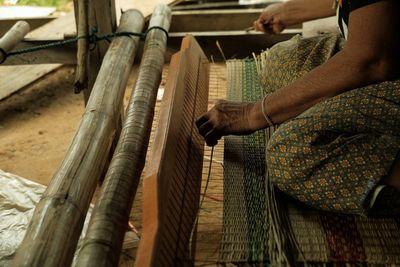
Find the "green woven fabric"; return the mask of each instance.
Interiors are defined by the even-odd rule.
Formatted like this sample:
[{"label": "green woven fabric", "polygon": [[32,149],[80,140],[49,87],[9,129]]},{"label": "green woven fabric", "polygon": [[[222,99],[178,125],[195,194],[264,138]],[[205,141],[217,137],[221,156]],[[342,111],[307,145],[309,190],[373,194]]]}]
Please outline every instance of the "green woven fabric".
[{"label": "green woven fabric", "polygon": [[[231,136],[225,139],[225,151],[224,166],[224,206],[223,239],[221,249],[221,260],[232,262],[257,262],[266,260],[267,228],[266,217],[265,188],[265,135],[264,131],[260,131],[254,134],[246,136]],[[249,102],[257,100],[261,98],[263,94],[259,81],[254,60],[237,60],[227,62],[228,74],[228,99],[233,101],[244,102]]]}]

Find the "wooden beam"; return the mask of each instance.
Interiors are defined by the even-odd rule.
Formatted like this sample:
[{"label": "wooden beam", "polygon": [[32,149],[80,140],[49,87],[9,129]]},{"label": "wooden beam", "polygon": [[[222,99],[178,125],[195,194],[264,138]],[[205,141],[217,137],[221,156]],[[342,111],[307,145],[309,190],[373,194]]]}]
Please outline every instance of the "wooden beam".
[{"label": "wooden beam", "polygon": [[[40,267],[55,266],[70,266],[90,202],[107,158],[116,127],[116,122],[119,116],[125,89],[128,78],[138,44],[138,38],[124,36],[113,39],[111,46],[105,57],[84,114],[80,126],[64,159],[37,206],[22,243],[18,250],[12,266],[36,266]],[[122,17],[118,31],[126,31],[130,30],[141,31],[144,23],[142,15],[136,10],[127,11]]]},{"label": "wooden beam", "polygon": [[[91,266],[96,267],[117,266],[130,213],[145,161],[154,113],[154,108],[164,63],[164,55],[166,48],[167,36],[162,30],[154,29],[147,36],[144,48],[144,52],[135,87],[127,109],[127,116],[115,151],[99,197],[94,208],[87,233],[81,247],[76,266]],[[168,30],[171,18],[171,11],[166,5],[158,5],[154,11],[149,27],[156,26]]]},{"label": "wooden beam", "polygon": [[[258,19],[259,16],[263,9],[229,9],[225,10],[207,10],[185,11],[174,11],[172,14],[171,32],[179,33],[180,32],[207,32],[230,31],[242,31],[251,26],[254,20]],[[298,24],[288,27],[288,29],[300,29],[302,28],[301,24]]]},{"label": "wooden beam", "polygon": [[[262,34],[253,32],[237,31],[215,32],[194,32],[190,33],[195,37],[201,47],[203,48],[204,52],[208,58],[212,58],[216,61],[223,61],[224,59],[219,49],[216,44],[218,42],[225,56],[225,58],[230,59],[251,57],[253,52],[257,54],[279,42],[287,40],[291,38],[295,35],[301,33],[301,30],[291,30],[278,35]],[[185,34],[181,33],[170,33],[170,37],[168,43],[168,48],[167,58],[170,58],[172,54],[179,50],[181,41]]]},{"label": "wooden beam", "polygon": [[204,31],[208,32],[213,31],[230,31],[243,30],[251,26],[252,22],[259,17],[262,9],[252,9],[240,10],[237,9],[233,10],[210,10],[188,11],[175,11],[172,13],[173,17],[171,25],[171,32],[200,32]]}]

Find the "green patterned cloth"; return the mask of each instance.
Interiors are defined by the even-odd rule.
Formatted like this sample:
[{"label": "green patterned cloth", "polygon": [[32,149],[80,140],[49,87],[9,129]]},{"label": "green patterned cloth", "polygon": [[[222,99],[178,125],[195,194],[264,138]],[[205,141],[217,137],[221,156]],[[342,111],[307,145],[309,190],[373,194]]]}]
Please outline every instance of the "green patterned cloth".
[{"label": "green patterned cloth", "polygon": [[[269,173],[273,183],[289,195],[315,208],[330,211],[355,214],[368,214],[370,193],[382,179],[387,175],[400,148],[400,80],[379,83],[349,91],[317,104],[300,115],[282,124],[274,134],[268,144],[266,156]],[[269,50],[264,58],[267,63],[262,71],[263,83],[266,90],[270,92],[280,89],[332,57],[342,47],[342,39],[334,34],[304,39],[299,37],[275,46]]]},{"label": "green patterned cloth", "polygon": [[[265,165],[265,150],[266,136],[264,131],[259,131],[251,135],[243,136],[230,136],[225,138],[224,147],[224,192],[223,235],[220,252],[221,262],[261,262],[266,261],[267,242],[267,210],[265,194],[266,188]],[[227,62],[228,74],[227,82],[228,86],[227,98],[232,101],[243,102],[251,102],[260,99],[263,95],[256,69],[256,64],[254,60],[231,60]]]}]

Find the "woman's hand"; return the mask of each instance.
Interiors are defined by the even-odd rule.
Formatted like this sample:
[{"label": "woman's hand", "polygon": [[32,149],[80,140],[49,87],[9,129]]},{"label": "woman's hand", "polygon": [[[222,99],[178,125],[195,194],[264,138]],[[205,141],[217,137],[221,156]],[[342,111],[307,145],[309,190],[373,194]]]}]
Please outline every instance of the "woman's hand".
[{"label": "woman's hand", "polygon": [[290,1],[268,5],[262,12],[258,20],[254,21],[253,26],[256,30],[276,34],[280,33],[287,27],[307,21],[332,16],[334,16],[336,12],[332,7],[333,0],[290,0]]},{"label": "woman's hand", "polygon": [[254,103],[246,103],[230,102],[222,100],[219,100],[213,108],[199,118],[196,122],[199,132],[205,139],[208,146],[212,146],[216,145],[221,137],[227,135],[244,135],[253,133],[257,130],[251,118],[251,114],[253,111]]},{"label": "woman's hand", "polygon": [[285,17],[284,13],[285,9],[285,3],[278,3],[272,4],[267,6],[261,13],[258,20],[254,21],[253,26],[255,30],[269,33],[273,34],[277,34],[283,31],[287,25],[285,23]]}]

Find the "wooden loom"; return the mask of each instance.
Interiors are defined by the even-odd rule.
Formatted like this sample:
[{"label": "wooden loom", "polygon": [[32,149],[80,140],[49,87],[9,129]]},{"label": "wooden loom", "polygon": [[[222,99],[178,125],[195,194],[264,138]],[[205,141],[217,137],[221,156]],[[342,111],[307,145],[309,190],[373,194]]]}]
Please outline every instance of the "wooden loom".
[{"label": "wooden loom", "polygon": [[195,259],[190,251],[194,251],[194,242],[193,229],[198,211],[204,146],[204,141],[198,133],[194,124],[196,118],[206,111],[208,98],[208,61],[197,43],[193,37],[188,36],[182,41],[181,51],[176,54],[172,58],[163,101],[161,109],[159,122],[147,171],[143,183],[144,196],[143,231],[135,266],[176,266],[189,265]]}]

